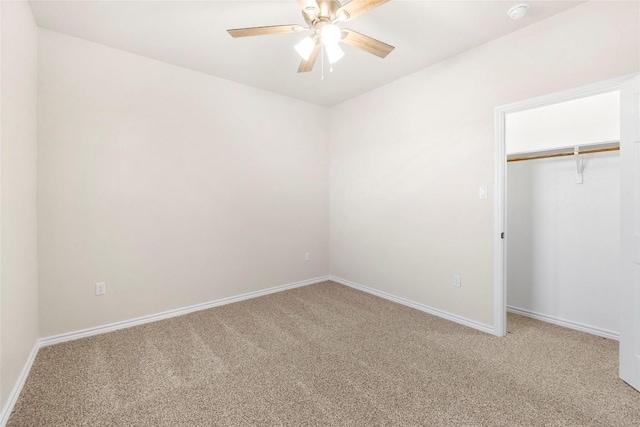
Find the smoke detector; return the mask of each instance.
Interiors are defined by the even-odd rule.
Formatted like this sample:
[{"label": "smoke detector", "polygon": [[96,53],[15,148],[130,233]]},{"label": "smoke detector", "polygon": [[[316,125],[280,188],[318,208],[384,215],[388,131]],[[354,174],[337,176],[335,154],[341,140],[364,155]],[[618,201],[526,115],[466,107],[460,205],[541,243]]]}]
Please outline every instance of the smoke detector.
[{"label": "smoke detector", "polygon": [[525,16],[527,13],[530,7],[530,5],[526,3],[521,3],[510,8],[507,13],[510,18],[516,20],[521,18]]}]

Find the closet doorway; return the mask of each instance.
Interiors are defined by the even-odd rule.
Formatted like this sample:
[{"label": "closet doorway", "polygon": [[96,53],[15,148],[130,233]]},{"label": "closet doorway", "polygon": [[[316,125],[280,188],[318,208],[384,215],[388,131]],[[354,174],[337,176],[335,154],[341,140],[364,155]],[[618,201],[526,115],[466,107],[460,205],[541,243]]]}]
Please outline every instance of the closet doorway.
[{"label": "closet doorway", "polygon": [[620,377],[636,388],[640,388],[640,325],[632,320],[640,315],[640,117],[638,112],[638,76],[625,77],[502,107],[496,108],[496,160],[494,325],[496,336],[507,334],[507,311],[607,338],[620,340]]},{"label": "closet doorway", "polygon": [[536,108],[508,115],[505,124],[507,163],[506,209],[507,221],[505,233],[507,252],[507,311],[524,316],[616,340],[619,335],[620,247],[620,91],[616,90],[604,93]]}]

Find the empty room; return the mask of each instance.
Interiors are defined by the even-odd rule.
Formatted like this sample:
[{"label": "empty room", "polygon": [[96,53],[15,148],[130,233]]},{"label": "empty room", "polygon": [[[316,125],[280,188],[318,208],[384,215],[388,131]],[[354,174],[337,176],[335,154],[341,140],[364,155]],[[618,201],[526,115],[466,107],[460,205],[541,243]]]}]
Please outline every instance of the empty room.
[{"label": "empty room", "polygon": [[640,1],[274,0],[182,1],[0,0],[0,427],[103,426],[640,426]]}]

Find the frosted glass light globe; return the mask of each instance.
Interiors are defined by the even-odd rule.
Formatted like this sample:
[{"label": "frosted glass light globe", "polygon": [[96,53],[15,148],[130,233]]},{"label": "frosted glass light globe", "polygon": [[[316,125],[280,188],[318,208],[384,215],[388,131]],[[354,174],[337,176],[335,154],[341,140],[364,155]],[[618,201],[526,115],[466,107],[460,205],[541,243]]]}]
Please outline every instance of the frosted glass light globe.
[{"label": "frosted glass light globe", "polygon": [[335,44],[325,44],[325,48],[330,64],[333,64],[338,61],[344,56],[344,52],[337,43]]},{"label": "frosted glass light globe", "polygon": [[341,30],[337,25],[333,24],[328,24],[322,28],[321,33],[322,42],[326,45],[331,44],[335,45],[340,41],[341,37]]},{"label": "frosted glass light globe", "polygon": [[297,44],[295,45],[295,49],[302,58],[306,61],[308,60],[312,52],[315,45],[315,41],[310,37],[306,37]]}]

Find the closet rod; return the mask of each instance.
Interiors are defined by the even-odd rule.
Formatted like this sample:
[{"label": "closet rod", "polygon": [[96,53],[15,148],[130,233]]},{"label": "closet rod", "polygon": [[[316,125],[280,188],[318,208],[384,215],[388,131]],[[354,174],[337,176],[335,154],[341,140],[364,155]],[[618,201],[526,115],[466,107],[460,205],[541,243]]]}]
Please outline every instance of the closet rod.
[{"label": "closet rod", "polygon": [[[535,155],[531,156],[517,157],[512,158],[507,160],[507,162],[511,162],[531,160],[538,159],[559,157],[568,156],[572,156],[576,153],[572,150],[558,153]],[[610,147],[589,149],[584,149],[579,151],[578,154],[589,154],[603,152],[617,151],[620,149],[618,145],[614,147]]]}]

